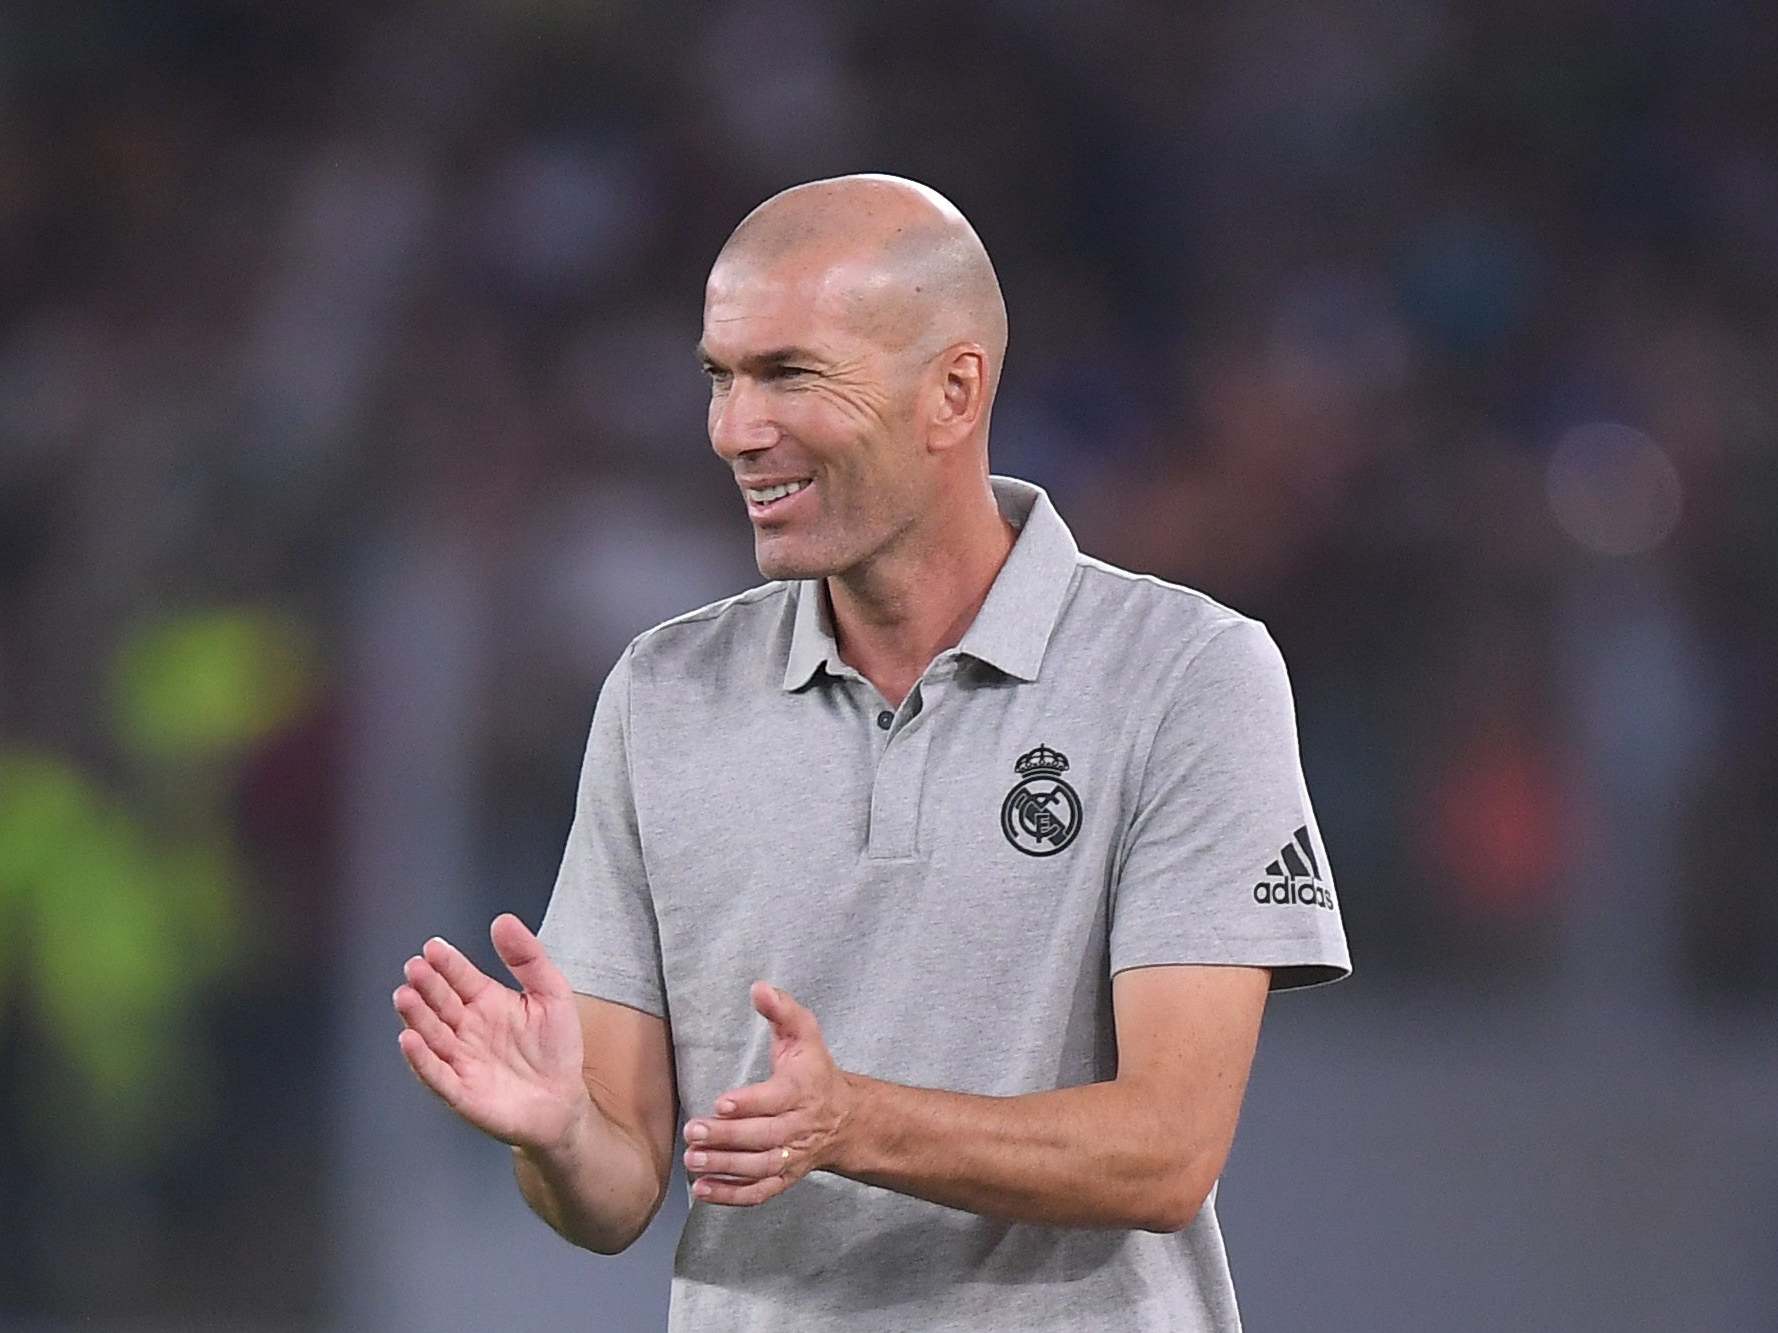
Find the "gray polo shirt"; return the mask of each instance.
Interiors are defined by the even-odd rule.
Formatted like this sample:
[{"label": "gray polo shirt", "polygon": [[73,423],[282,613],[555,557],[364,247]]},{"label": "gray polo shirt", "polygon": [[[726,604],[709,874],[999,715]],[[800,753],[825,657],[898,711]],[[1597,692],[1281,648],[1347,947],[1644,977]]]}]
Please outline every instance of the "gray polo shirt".
[{"label": "gray polo shirt", "polygon": [[[1121,969],[1165,963],[1269,966],[1274,990],[1332,980],[1350,970],[1337,901],[1298,760],[1292,702],[1282,661],[1265,628],[1200,594],[1085,557],[1041,489],[995,477],[997,501],[1021,534],[960,646],[939,655],[897,710],[839,658],[819,581],[764,585],[641,634],[613,667],[595,709],[572,829],[541,937],[576,989],[668,1018],[683,1118],[710,1111],[719,1092],[769,1076],[769,1026],[749,1006],[749,983],[766,978],[811,1007],[841,1068],[900,1083],[1003,1097],[1111,1079],[1117,1072],[1110,979]],[[1239,1327],[1213,1197],[1179,1234],[1044,1227],[976,1215],[818,1172],[763,1206],[741,1209],[694,1202],[675,1258],[671,1330],[1227,1330]]]}]

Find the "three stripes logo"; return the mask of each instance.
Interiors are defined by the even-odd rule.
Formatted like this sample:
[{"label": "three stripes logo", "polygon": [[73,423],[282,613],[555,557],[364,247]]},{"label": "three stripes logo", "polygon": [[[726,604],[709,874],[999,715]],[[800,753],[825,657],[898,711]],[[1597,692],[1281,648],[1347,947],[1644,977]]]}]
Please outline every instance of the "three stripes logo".
[{"label": "three stripes logo", "polygon": [[1324,880],[1305,825],[1296,830],[1292,840],[1284,845],[1278,858],[1269,864],[1264,872],[1267,877],[1254,885],[1253,894],[1255,901],[1262,904],[1313,906],[1332,911],[1337,909],[1333,890]]}]

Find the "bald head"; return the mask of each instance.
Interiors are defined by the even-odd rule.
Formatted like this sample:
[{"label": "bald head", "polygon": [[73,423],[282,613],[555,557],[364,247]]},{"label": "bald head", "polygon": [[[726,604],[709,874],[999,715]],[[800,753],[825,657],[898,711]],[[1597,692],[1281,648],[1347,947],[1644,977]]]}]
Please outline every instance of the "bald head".
[{"label": "bald head", "polygon": [[989,363],[989,394],[997,384],[1007,344],[1007,315],[997,276],[979,237],[962,213],[938,192],[916,182],[888,175],[851,175],[794,186],[768,199],[745,217],[719,253],[711,278],[739,266],[766,272],[792,267],[818,276],[828,296],[844,311],[851,326],[889,350],[926,357],[957,343],[979,343]]}]

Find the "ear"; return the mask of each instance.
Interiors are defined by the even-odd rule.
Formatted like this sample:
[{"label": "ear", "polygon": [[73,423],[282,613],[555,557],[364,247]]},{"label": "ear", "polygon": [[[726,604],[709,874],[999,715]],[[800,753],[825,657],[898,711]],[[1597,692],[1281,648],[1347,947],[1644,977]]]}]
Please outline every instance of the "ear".
[{"label": "ear", "polygon": [[935,359],[936,391],[930,426],[930,437],[933,448],[948,450],[974,436],[984,422],[988,407],[989,367],[985,350],[977,343],[961,343],[948,348]]}]

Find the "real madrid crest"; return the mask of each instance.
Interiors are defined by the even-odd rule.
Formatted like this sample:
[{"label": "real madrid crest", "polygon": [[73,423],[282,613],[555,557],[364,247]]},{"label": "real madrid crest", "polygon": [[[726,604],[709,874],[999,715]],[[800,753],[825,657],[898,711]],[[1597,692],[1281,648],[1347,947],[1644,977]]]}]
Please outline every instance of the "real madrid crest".
[{"label": "real madrid crest", "polygon": [[1069,768],[1066,756],[1041,744],[1016,760],[1015,769],[1022,776],[1003,801],[1000,825],[1009,842],[1019,851],[1032,856],[1049,856],[1060,852],[1072,843],[1082,823],[1082,803],[1073,788],[1059,776]]}]

